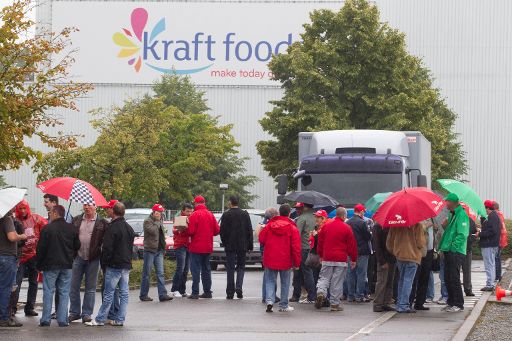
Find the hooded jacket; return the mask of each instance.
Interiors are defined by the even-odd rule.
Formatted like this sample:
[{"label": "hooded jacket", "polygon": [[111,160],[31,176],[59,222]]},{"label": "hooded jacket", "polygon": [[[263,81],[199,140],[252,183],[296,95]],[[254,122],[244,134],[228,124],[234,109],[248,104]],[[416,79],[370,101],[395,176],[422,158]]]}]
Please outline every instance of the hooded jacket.
[{"label": "hooded jacket", "polygon": [[351,227],[339,218],[336,218],[323,225],[318,235],[317,253],[321,257],[322,261],[329,262],[347,262],[349,255],[352,262],[357,262],[357,244]]},{"label": "hooded jacket", "polygon": [[439,250],[445,252],[457,252],[466,255],[467,240],[469,235],[470,225],[469,218],[463,207],[460,204],[454,211],[449,213],[448,220],[448,224],[445,228],[439,247]]},{"label": "hooded jacket", "polygon": [[263,260],[264,267],[273,270],[288,270],[294,267],[299,267],[301,262],[301,238],[298,230],[294,222],[287,217],[281,216],[277,216],[269,220],[269,221],[259,234],[259,242],[264,245]]},{"label": "hooded jacket", "polygon": [[146,218],[143,224],[144,232],[144,251],[155,253],[158,251],[164,251],[166,245],[164,229],[162,220],[154,221],[152,213],[148,218]]},{"label": "hooded jacket", "polygon": [[189,246],[189,252],[200,254],[209,254],[213,252],[213,237],[220,233],[220,227],[215,217],[207,208],[205,204],[199,204],[195,206],[194,211],[189,218],[188,228],[187,231],[191,238]]},{"label": "hooded jacket", "polygon": [[[91,261],[95,260],[100,257],[104,234],[108,223],[105,219],[101,218],[97,215],[90,241],[88,260]],[[80,230],[83,218],[83,214],[73,218],[72,223],[78,234]]]},{"label": "hooded jacket", "polygon": [[[27,239],[22,249],[21,263],[25,263],[32,259],[36,254],[36,250],[37,246],[40,236],[41,230],[44,226],[48,224],[47,220],[39,215],[31,213],[30,206],[26,200],[22,200],[16,207],[15,212],[16,219],[23,225],[24,232],[27,236]],[[25,218],[21,215],[20,207],[25,207],[27,214]]]}]

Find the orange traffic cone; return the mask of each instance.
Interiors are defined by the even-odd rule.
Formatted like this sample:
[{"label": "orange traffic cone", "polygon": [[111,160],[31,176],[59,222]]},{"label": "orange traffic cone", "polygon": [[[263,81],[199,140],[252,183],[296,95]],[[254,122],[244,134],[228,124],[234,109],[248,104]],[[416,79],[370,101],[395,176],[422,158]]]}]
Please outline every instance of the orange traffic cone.
[{"label": "orange traffic cone", "polygon": [[501,301],[502,298],[506,296],[512,296],[512,291],[508,290],[505,290],[500,287],[501,286],[496,286],[496,299],[499,301]]}]

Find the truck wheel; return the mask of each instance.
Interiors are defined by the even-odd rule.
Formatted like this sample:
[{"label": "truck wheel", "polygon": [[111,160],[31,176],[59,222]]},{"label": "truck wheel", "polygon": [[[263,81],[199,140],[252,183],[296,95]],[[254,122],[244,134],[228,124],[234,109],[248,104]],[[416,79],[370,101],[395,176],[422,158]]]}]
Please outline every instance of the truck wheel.
[{"label": "truck wheel", "polygon": [[212,262],[210,263],[211,269],[211,270],[216,271],[218,268],[218,263]]}]

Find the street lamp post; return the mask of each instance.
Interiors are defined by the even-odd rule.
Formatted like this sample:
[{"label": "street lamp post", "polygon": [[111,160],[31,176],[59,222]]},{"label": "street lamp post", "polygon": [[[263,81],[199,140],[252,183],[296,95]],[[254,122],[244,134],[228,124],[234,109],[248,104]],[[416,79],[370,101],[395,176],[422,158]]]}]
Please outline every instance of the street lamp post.
[{"label": "street lamp post", "polygon": [[229,185],[227,184],[221,184],[220,183],[219,188],[222,192],[222,203],[221,212],[224,212],[225,192],[229,189]]}]

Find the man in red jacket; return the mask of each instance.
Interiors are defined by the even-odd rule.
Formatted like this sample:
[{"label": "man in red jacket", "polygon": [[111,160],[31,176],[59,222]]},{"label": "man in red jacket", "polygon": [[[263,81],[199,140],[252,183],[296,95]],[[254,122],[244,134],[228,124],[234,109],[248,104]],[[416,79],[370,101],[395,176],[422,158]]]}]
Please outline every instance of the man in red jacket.
[{"label": "man in red jacket", "polygon": [[322,266],[317,286],[317,296],[315,306],[318,309],[322,308],[328,292],[330,292],[330,303],[331,311],[342,311],[341,302],[341,297],[343,293],[343,282],[347,273],[348,257],[350,257],[351,268],[354,269],[357,261],[357,243],[351,227],[345,223],[346,216],[346,212],[345,208],[341,207],[336,209],[336,218],[326,223],[319,232],[317,250],[318,254],[322,260]]},{"label": "man in red jacket", "polygon": [[281,301],[279,302],[280,312],[292,312],[294,309],[288,305],[288,297],[290,285],[291,268],[296,269],[300,266],[301,260],[301,240],[299,232],[295,224],[289,217],[292,208],[287,204],[283,204],[279,209],[280,216],[273,217],[262,230],[259,235],[259,242],[264,245],[263,263],[265,270],[265,280],[267,312],[272,313],[275,300],[277,276],[279,272],[281,283]]},{"label": "man in red jacket", "polygon": [[[218,223],[213,214],[206,208],[204,196],[196,196],[194,200],[194,212],[190,215],[187,232],[191,238],[189,247],[190,259],[190,267],[192,275],[192,294],[188,297],[189,299],[208,298],[212,298],[212,293],[211,289],[212,283],[211,275],[210,258],[213,248],[213,237],[220,233],[220,228]],[[199,295],[199,283],[201,280],[203,287],[203,294]]]}]

